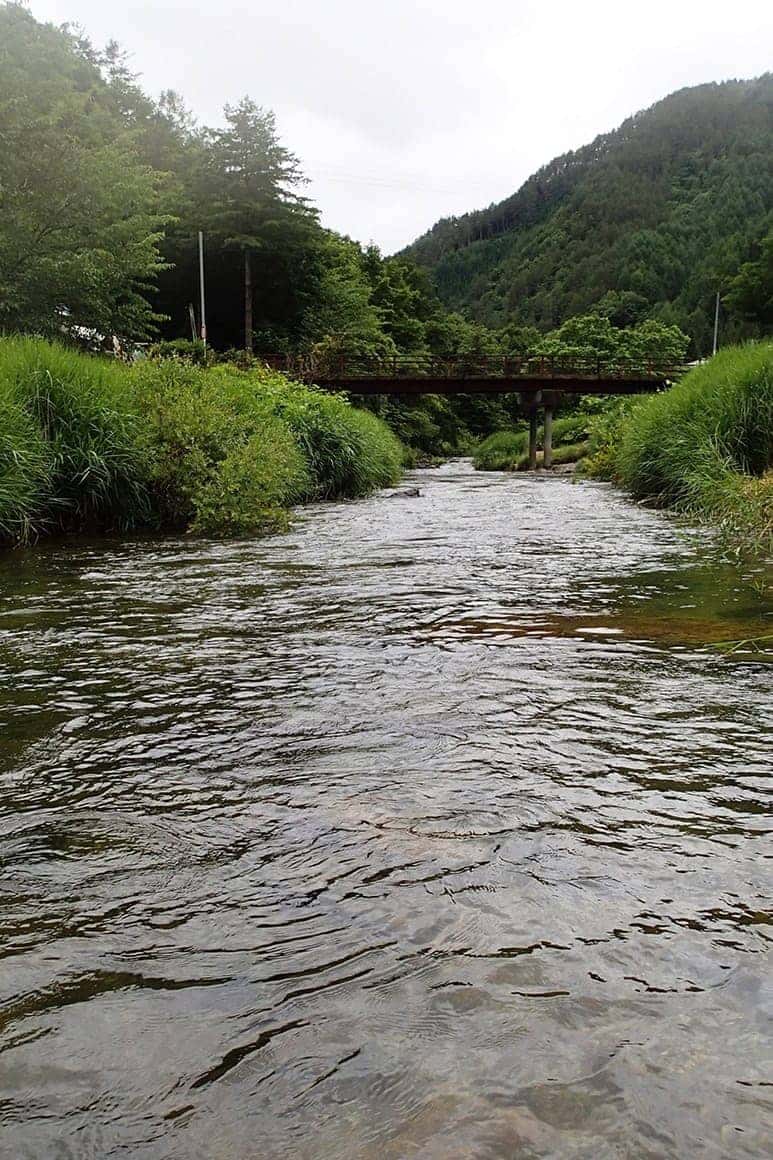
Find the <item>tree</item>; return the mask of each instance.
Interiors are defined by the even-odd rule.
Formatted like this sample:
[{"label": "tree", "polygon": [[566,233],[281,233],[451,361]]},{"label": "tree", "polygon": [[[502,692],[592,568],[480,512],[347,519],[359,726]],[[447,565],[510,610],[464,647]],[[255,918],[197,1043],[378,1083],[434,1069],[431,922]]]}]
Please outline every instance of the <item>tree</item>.
[{"label": "tree", "polygon": [[571,319],[543,338],[536,352],[547,355],[574,357],[580,359],[599,359],[605,362],[627,361],[644,367],[650,361],[677,365],[683,361],[690,343],[689,337],[676,326],[649,319],[635,327],[615,328],[608,318],[593,314]]},{"label": "tree", "polygon": [[760,255],[757,260],[745,263],[731,283],[725,301],[731,312],[746,320],[757,322],[763,327],[770,327],[773,323],[773,231],[760,244]]},{"label": "tree", "polygon": [[159,247],[166,219],[160,210],[163,178],[141,162],[131,125],[126,123],[87,43],[63,29],[37,24],[25,9],[13,3],[0,10],[0,328],[55,333],[81,327],[131,338],[147,337],[157,320],[146,295],[163,263]]},{"label": "tree", "polygon": [[211,239],[222,248],[240,253],[243,273],[244,347],[249,352],[253,351],[254,279],[256,257],[268,265],[279,256],[292,254],[300,248],[308,247],[317,226],[317,215],[306,200],[293,191],[304,181],[297,158],[282,145],[277,138],[274,114],[245,97],[238,105],[225,107],[226,128],[209,132],[200,192],[201,219]]},{"label": "tree", "polygon": [[318,263],[319,275],[316,291],[304,315],[302,337],[304,344],[325,342],[325,350],[328,354],[373,357],[389,357],[397,353],[397,347],[382,325],[381,310],[373,303],[372,287],[369,275],[370,260],[355,242],[320,229],[315,257]]}]

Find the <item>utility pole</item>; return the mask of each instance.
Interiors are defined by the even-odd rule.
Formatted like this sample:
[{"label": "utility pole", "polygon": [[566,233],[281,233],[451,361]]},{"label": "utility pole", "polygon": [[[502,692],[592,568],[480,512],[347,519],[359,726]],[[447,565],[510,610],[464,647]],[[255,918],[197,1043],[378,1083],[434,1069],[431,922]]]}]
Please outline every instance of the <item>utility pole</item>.
[{"label": "utility pole", "polygon": [[204,236],[202,231],[198,231],[199,266],[200,296],[200,336],[205,348],[207,342],[205,300],[204,259]]},{"label": "utility pole", "polygon": [[716,355],[718,348],[719,310],[720,312],[720,292],[718,289],[716,295],[713,340],[713,349],[712,354]]}]

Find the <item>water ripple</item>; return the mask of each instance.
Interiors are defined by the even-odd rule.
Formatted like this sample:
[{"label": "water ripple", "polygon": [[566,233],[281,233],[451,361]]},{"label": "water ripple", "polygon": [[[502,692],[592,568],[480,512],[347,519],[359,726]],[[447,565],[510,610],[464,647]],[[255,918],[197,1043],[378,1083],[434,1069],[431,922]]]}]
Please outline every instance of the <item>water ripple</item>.
[{"label": "water ripple", "polygon": [[0,561],[0,1139],[12,1140],[8,1157],[247,1158],[560,1157],[758,1157],[771,1105],[764,1030],[773,1008],[766,973],[771,937],[769,796],[772,670],[759,656],[722,656],[712,642],[764,634],[770,623],[752,581],[714,561],[705,536],[664,515],[633,507],[606,485],[474,473],[463,463],[416,474],[422,495],[307,508],[291,533],[255,543],[149,539],[44,546]]}]

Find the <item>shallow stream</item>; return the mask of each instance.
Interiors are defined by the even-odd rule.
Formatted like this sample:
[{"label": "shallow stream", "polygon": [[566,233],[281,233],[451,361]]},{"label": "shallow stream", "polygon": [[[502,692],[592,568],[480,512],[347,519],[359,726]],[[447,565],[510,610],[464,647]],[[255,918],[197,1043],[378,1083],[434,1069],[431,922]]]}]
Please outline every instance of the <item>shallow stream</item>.
[{"label": "shallow stream", "polygon": [[559,478],[478,474],[463,461],[411,477],[421,494],[305,508],[290,534],[259,541],[135,540],[47,544],[0,561],[0,1156],[11,1158],[127,1157],[133,1160],[371,1160],[559,1157],[564,1160],[760,1157],[771,1141],[769,789],[773,671],[759,645],[717,649],[717,643],[771,635],[758,576],[721,565],[705,533],[631,504],[608,486]]}]

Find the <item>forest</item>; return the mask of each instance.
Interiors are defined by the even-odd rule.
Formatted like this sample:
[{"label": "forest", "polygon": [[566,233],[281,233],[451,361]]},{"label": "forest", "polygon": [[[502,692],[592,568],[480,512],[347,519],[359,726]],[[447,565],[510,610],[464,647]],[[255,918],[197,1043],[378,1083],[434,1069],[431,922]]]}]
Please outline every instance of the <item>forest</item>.
[{"label": "forest", "polygon": [[[125,341],[190,340],[192,304],[198,304],[197,231],[206,235],[207,339],[217,352],[238,347],[256,353],[307,349],[321,343],[357,354],[518,352],[535,348],[570,319],[590,315],[623,330],[644,322],[678,328],[688,336],[690,355],[707,353],[716,289],[724,293],[723,326],[727,340],[754,335],[770,323],[773,77],[683,90],[586,147],[549,164],[499,207],[441,222],[400,256],[389,257],[324,228],[306,196],[301,161],[282,143],[273,113],[248,97],[224,111],[219,127],[199,126],[177,92],[148,97],[115,43],[100,51],[79,30],[38,23],[22,5],[0,7],[0,329],[50,335],[116,335]],[[746,291],[734,284],[745,270]]]},{"label": "forest", "polygon": [[[722,328],[726,343],[760,335],[773,321],[770,274],[773,213],[773,73],[754,80],[707,84],[676,92],[580,149],[557,158],[529,178],[513,196],[484,210],[442,220],[403,252],[430,272],[443,303],[495,328],[514,323],[550,330],[572,316],[594,311],[628,324],[647,317],[678,327],[690,336],[692,358],[711,353],[715,297],[718,290],[724,300]],[[767,262],[767,290],[752,301],[734,285],[740,266]]]}]

